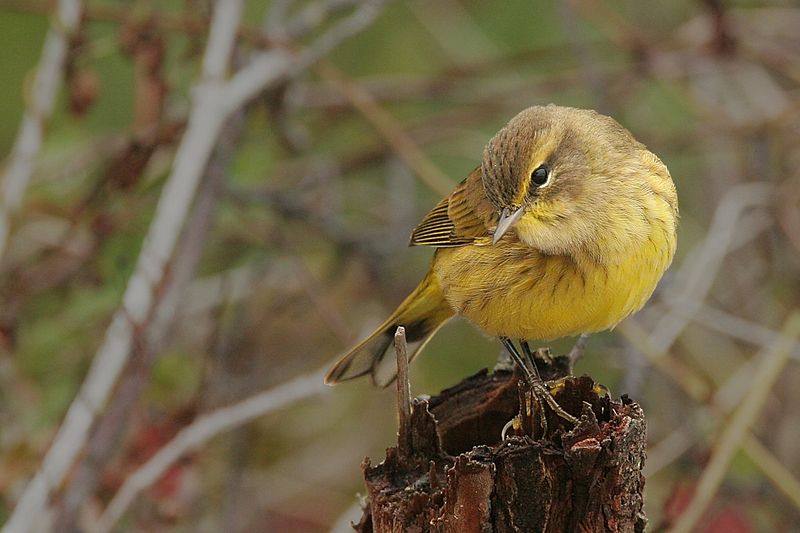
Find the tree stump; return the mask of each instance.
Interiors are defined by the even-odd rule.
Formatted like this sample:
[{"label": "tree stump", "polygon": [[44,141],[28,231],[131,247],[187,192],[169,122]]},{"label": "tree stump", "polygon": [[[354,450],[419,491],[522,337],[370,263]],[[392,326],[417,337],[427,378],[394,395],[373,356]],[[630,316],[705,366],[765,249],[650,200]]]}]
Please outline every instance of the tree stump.
[{"label": "tree stump", "polygon": [[[647,521],[643,512],[645,441],[646,426],[642,408],[624,396],[615,402],[588,377],[566,377],[570,361],[565,357],[550,357],[548,351],[537,351],[537,365],[545,380],[560,379],[552,394],[560,405],[580,420],[576,426],[546,408],[546,429],[538,421],[538,410],[526,385],[512,369],[497,367],[492,374],[484,370],[432,398],[413,400],[410,418],[401,424],[400,446],[388,448],[385,460],[374,467],[367,457],[362,466],[369,499],[357,530],[363,533],[454,532],[643,532]],[[501,441],[502,427],[517,415],[514,434]]]}]

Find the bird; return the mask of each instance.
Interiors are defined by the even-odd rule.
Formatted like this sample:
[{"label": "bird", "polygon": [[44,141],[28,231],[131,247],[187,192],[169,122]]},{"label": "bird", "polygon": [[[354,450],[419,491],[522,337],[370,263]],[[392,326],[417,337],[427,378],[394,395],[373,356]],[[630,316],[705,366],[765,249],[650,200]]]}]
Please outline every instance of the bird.
[{"label": "bird", "polygon": [[341,356],[325,375],[325,383],[332,384],[368,375],[376,386],[388,386],[396,375],[395,357],[387,357],[398,325],[405,328],[410,360],[417,356],[440,327],[454,316],[461,316],[487,335],[499,338],[518,364],[524,365],[511,340],[518,340],[528,352],[527,340],[545,341],[608,330],[644,306],[675,255],[679,215],[677,191],[666,165],[617,121],[593,110],[550,105],[528,107],[515,116],[487,142],[481,163],[424,217],[411,234],[409,245],[435,247],[429,271],[419,284],[372,334]]}]

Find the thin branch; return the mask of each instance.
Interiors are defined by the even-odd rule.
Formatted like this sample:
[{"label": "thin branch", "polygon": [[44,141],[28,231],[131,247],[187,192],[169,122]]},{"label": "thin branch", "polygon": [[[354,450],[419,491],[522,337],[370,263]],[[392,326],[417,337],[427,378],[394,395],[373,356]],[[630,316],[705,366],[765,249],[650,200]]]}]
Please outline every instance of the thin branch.
[{"label": "thin branch", "polygon": [[[765,184],[744,184],[731,189],[721,201],[715,212],[709,234],[690,254],[679,272],[676,287],[685,279],[677,295],[665,299],[671,311],[662,317],[651,336],[633,319],[626,321],[619,329],[623,336],[658,369],[678,384],[692,399],[725,409],[723,404],[727,392],[733,390],[739,376],[752,372],[753,362],[746,363],[710,398],[710,388],[679,360],[669,355],[669,349],[688,323],[694,320],[725,333],[736,332],[735,336],[762,346],[777,341],[778,334],[755,324],[749,324],[743,328],[742,320],[702,305],[726,255],[735,248],[734,237],[741,233],[741,217],[748,207],[763,205],[770,199],[771,187]],[[646,467],[649,477],[685,453],[697,440],[682,428],[677,430],[651,450],[651,459]],[[768,471],[763,472],[777,484]],[[794,349],[793,355],[800,352],[799,347]]]},{"label": "thin branch", "polygon": [[[780,333],[760,324],[736,316],[719,309],[703,304],[693,317],[695,322],[708,328],[724,334],[736,339],[744,341],[754,345],[761,346],[773,343],[780,337]],[[792,353],[792,359],[800,361],[800,345]],[[681,313],[680,308],[676,312]]]},{"label": "thin branch", "polygon": [[681,386],[688,396],[699,401],[704,401],[710,395],[711,391],[708,383],[694,374],[690,368],[668,351],[661,350],[655,344],[652,337],[636,318],[629,318],[620,324],[617,329],[627,341],[638,351],[645,356],[652,365]]},{"label": "thin branch", "polygon": [[5,164],[6,168],[0,179],[1,194],[0,201],[0,259],[2,259],[10,229],[11,220],[21,203],[34,169],[34,162],[41,147],[45,127],[51,115],[59,89],[62,83],[68,56],[69,39],[79,26],[81,16],[82,4],[80,0],[59,0],[55,17],[46,36],[41,58],[35,74],[26,109],[11,153]]},{"label": "thin branch", "polygon": [[323,22],[335,14],[358,4],[360,0],[324,0],[310,3],[306,5],[294,16],[288,21],[284,31],[287,37],[296,40],[311,32]]},{"label": "thin branch", "polygon": [[235,43],[236,32],[239,26],[244,2],[237,0],[219,0],[215,9],[213,21],[210,27],[208,40],[202,63],[203,67],[203,77],[205,81],[220,80],[224,78],[227,73]]},{"label": "thin branch", "polygon": [[[652,343],[645,330],[630,318],[620,325],[627,340],[657,369],[672,380],[687,396],[704,407],[698,413],[709,419],[715,419],[725,415],[735,402],[729,391],[735,388],[741,393],[747,392],[749,387],[740,386],[736,388],[742,375],[752,375],[753,362],[746,362],[712,396],[710,386],[694,374],[691,370],[669,354],[658,350]],[[773,485],[800,506],[800,494],[793,492],[794,487],[800,487],[800,483],[785,470],[778,477],[772,465],[778,461],[769,451],[760,446],[756,438],[748,433],[744,438],[743,450]],[[646,476],[651,476],[685,453],[695,442],[697,438],[687,435],[674,435],[656,446],[653,453],[653,461],[648,461]],[[788,346],[789,356],[798,350],[797,344]],[[779,344],[783,338],[779,336],[771,345]],[[767,457],[767,462],[760,462],[761,457]],[[682,429],[678,428],[674,433],[681,433]],[[790,482],[785,481],[787,477],[792,478]]]},{"label": "thin branch", "polygon": [[800,253],[800,208],[800,181],[797,176],[787,178],[780,187],[779,199],[777,209],[777,219],[780,227],[787,238],[794,248],[796,253]]},{"label": "thin branch", "polygon": [[682,308],[680,314],[671,312],[665,315],[653,329],[653,343],[657,350],[663,353],[667,351],[702,305],[711,288],[724,259],[731,247],[738,229],[738,222],[746,209],[756,206],[763,206],[769,202],[773,188],[769,183],[746,183],[735,186],[729,190],[721,200],[714,214],[711,227],[705,240],[698,246],[684,263],[678,274],[678,278],[685,281],[679,284],[680,290],[669,296],[671,305]]},{"label": "thin branch", "polygon": [[[496,43],[496,36],[489,34],[474,13],[467,9],[463,3],[457,0],[442,0],[435,2],[412,2],[408,7],[416,19],[427,32],[430,37],[447,57],[447,63],[453,64],[459,70],[477,62],[487,63],[494,66],[501,61],[506,51]],[[521,72],[509,73],[517,80],[522,79]]]},{"label": "thin branch", "polygon": [[743,439],[741,445],[742,449],[748,456],[767,476],[771,480],[773,484],[787,499],[793,503],[796,509],[800,509],[800,483],[787,469],[786,464],[780,461],[766,448],[761,443],[753,434],[747,434]]},{"label": "thin branch", "polygon": [[297,291],[302,290],[299,279],[292,273],[260,260],[228,269],[219,273],[196,279],[189,287],[181,308],[182,315],[189,316],[203,314],[219,306],[244,300],[252,295],[255,288],[263,285]]},{"label": "thin branch", "polygon": [[226,92],[226,105],[232,109],[238,108],[262,93],[266,87],[312,66],[342,42],[364,29],[375,19],[388,0],[366,0],[352,14],[340,21],[317,38],[299,54],[294,55],[287,50],[272,49],[256,55],[247,66],[239,70],[229,83]]},{"label": "thin branch", "polygon": [[646,479],[651,480],[657,474],[681,457],[696,444],[699,438],[690,433],[690,425],[694,424],[693,420],[670,430],[667,436],[657,443],[648,446],[647,453],[647,461],[643,470]]},{"label": "thin branch", "polygon": [[103,416],[96,425],[88,444],[86,453],[64,491],[58,520],[59,530],[74,531],[77,511],[89,495],[95,491],[98,473],[114,451],[126,427],[132,412],[149,380],[148,376],[158,354],[162,352],[175,322],[178,308],[182,301],[186,290],[193,278],[210,233],[225,174],[236,149],[245,121],[245,110],[240,110],[229,119],[213,156],[208,165],[198,191],[197,199],[185,226],[175,256],[170,273],[147,328],[138,332],[134,341],[134,355],[124,376]]},{"label": "thin branch", "polygon": [[271,4],[262,23],[262,32],[266,34],[271,34],[276,35],[285,31],[286,21],[292,2],[292,0],[274,0]]},{"label": "thin branch", "polygon": [[185,134],[177,151],[172,172],[162,193],[135,269],[126,288],[122,305],[115,314],[106,332],[105,340],[97,352],[87,375],[38,471],[28,485],[4,528],[2,533],[26,533],[44,513],[50,495],[62,482],[85,444],[88,433],[99,413],[105,406],[115,383],[130,357],[135,330],[148,320],[154,308],[157,290],[164,282],[168,265],[200,180],[227,114],[220,101],[221,78],[225,73],[238,26],[242,0],[221,0],[216,8],[203,64],[204,78],[197,89],[195,102]]},{"label": "thin branch", "polygon": [[573,347],[570,351],[568,355],[569,360],[571,368],[573,368],[582,356],[588,343],[589,335],[587,334],[581,334]]},{"label": "thin branch", "polygon": [[316,309],[329,331],[344,345],[352,343],[355,335],[335,304],[331,301],[326,289],[315,276],[293,242],[288,238],[282,238],[282,243],[289,253],[292,262],[296,266],[292,270],[298,281],[298,285],[303,288],[309,300]]},{"label": "thin branch", "polygon": [[795,312],[788,318],[781,334],[781,339],[770,348],[764,355],[758,369],[751,382],[748,394],[744,397],[717,441],[713,454],[697,485],[694,497],[671,529],[671,533],[688,533],[692,531],[716,493],[734,456],[762,408],[774,384],[787,361],[800,333],[800,312]]},{"label": "thin branch", "polygon": [[328,62],[321,62],[314,69],[320,76],[324,80],[343,94],[351,103],[381,135],[403,161],[412,169],[419,179],[433,191],[440,195],[448,195],[455,184],[432,162],[392,116],[380,106],[372,95],[364,89],[346,78],[342,73]]},{"label": "thin branch", "polygon": [[293,63],[285,51],[277,50],[260,53],[228,83],[224,82],[236,37],[242,10],[242,0],[219,0],[216,5],[203,61],[203,80],[195,87],[194,102],[185,133],[176,152],[172,172],[163,190],[134,272],[126,288],[122,305],[115,314],[78,394],[71,404],[64,421],[40,468],[28,485],[2,533],[25,533],[44,513],[49,496],[62,482],[85,444],[89,430],[106,404],[116,381],[129,360],[136,330],[146,327],[157,304],[157,292],[164,285],[170,261],[202,175],[227,116],[273,84],[314,61],[373,20],[386,0],[374,0],[363,5],[321,36]]},{"label": "thin branch", "polygon": [[354,2],[350,0],[328,0],[328,4],[336,7],[328,12],[329,16],[346,7],[351,3],[358,7],[349,15],[339,21],[323,33],[301,52],[296,63],[296,71],[304,70],[315,64],[330,53],[344,40],[368,27],[377,17],[389,0],[364,0]]},{"label": "thin branch", "polygon": [[323,383],[323,373],[319,371],[298,377],[275,388],[258,394],[230,406],[218,409],[200,417],[178,433],[175,437],[129,477],[125,481],[93,527],[92,533],[107,533],[124,514],[138,494],[156,482],[166,470],[189,451],[199,448],[214,437],[243,425],[259,417],[301,400],[322,394],[329,390]]},{"label": "thin branch", "polygon": [[[743,393],[749,390],[753,375],[757,370],[758,362],[757,358],[751,358],[742,364],[720,385],[709,399],[703,403],[706,405],[696,412],[698,420],[692,420],[671,431],[668,436],[648,450],[648,459],[644,474],[649,478],[679,458],[700,440],[701,436],[691,431],[691,427],[699,425],[711,432],[718,419],[728,416],[741,400]],[[697,392],[690,393],[690,388],[685,384],[681,386],[693,400],[700,402],[711,392],[700,382],[703,388],[693,387]],[[761,458],[768,457],[767,461],[776,461],[770,451],[763,449],[755,449],[755,444],[753,449],[758,456],[750,458],[761,467]],[[769,464],[764,463],[763,472],[778,486],[786,487],[792,485],[774,477],[774,469],[769,469]],[[753,342],[760,347],[772,345],[780,341],[780,333],[774,332],[762,342]],[[751,435],[746,438],[744,448],[749,456],[749,442],[757,442],[756,437]],[[789,356],[796,356],[800,351],[800,345],[795,345]],[[784,471],[784,477],[792,476]]]}]

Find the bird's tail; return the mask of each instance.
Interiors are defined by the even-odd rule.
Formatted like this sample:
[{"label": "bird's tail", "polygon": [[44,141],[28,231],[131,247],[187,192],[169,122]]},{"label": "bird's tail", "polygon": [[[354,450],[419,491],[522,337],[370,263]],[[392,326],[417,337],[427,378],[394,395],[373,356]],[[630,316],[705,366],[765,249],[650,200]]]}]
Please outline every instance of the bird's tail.
[{"label": "bird's tail", "polygon": [[325,378],[325,384],[334,384],[369,374],[376,385],[383,387],[388,385],[394,380],[396,373],[395,357],[385,357],[393,346],[394,334],[398,326],[404,326],[411,360],[415,357],[444,322],[453,316],[454,312],[445,299],[434,274],[430,271],[419,285],[377,329],[367,338],[341,357],[328,372]]}]

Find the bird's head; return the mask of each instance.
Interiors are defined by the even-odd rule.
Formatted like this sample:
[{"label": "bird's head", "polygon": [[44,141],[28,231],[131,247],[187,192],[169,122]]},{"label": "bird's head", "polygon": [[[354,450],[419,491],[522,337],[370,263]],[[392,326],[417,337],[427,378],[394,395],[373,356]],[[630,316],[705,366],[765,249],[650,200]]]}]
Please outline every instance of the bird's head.
[{"label": "bird's head", "polygon": [[[485,149],[481,168],[484,190],[498,217],[493,239],[495,244],[512,228],[523,242],[548,254],[573,255],[579,250],[594,255],[624,250],[631,238],[646,238],[644,224],[625,226],[633,217],[640,217],[653,171],[643,164],[640,153],[647,150],[613,119],[592,111],[550,105],[530,107],[516,116],[490,140]],[[659,162],[664,175],[655,178],[662,181],[665,175],[674,196],[674,188],[666,168]]]}]

